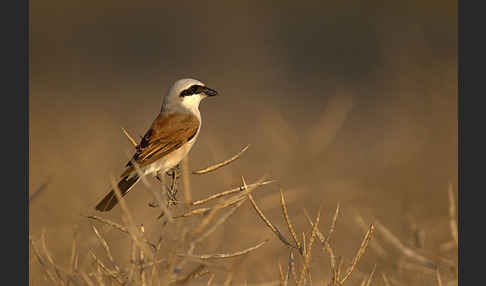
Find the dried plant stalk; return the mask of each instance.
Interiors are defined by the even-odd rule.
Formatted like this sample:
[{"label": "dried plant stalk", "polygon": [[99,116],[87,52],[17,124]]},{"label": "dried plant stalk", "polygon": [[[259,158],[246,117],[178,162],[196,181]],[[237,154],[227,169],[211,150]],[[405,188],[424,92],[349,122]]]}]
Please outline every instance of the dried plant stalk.
[{"label": "dried plant stalk", "polygon": [[385,273],[382,273],[382,276],[385,286],[391,286],[390,282]]},{"label": "dried plant stalk", "polygon": [[211,273],[206,285],[208,286],[212,285],[212,283],[215,277],[215,274],[213,273]]},{"label": "dried plant stalk", "polygon": [[[40,237],[42,247],[46,257],[49,263],[52,267],[54,269],[54,273],[55,273],[58,279],[58,283],[61,285],[65,285],[65,283],[61,273],[61,268],[55,264],[52,254],[49,251],[47,247],[45,235],[46,232],[44,228],[42,231],[41,238]],[[67,271],[62,271],[65,272]]]},{"label": "dried plant stalk", "polygon": [[370,286],[376,269],[376,264],[375,264],[372,270],[372,271],[366,279],[364,279],[361,285],[364,286]]},{"label": "dried plant stalk", "polygon": [[94,286],[95,284],[93,282],[85,272],[81,272],[81,276],[88,286]]},{"label": "dried plant stalk", "polygon": [[132,145],[136,148],[138,144],[137,144],[135,140],[131,137],[126,129],[122,127],[123,128],[121,128],[124,133]]},{"label": "dried plant stalk", "polygon": [[210,222],[214,217],[217,212],[222,209],[236,203],[241,200],[247,195],[249,194],[255,189],[260,186],[263,181],[263,178],[259,179],[253,187],[249,188],[246,184],[242,176],[243,186],[243,191],[238,195],[225,200],[220,201],[219,203],[214,206],[204,220],[202,220],[200,224],[193,230],[192,235],[196,235],[202,231]]},{"label": "dried plant stalk", "polygon": [[119,203],[122,211],[122,220],[124,220],[128,231],[132,240],[136,242],[137,246],[142,249],[148,253],[152,253],[147,249],[146,245],[141,243],[141,236],[136,226],[132,216],[128,208],[124,199],[121,194],[114,177],[111,178],[112,187]]},{"label": "dried plant stalk", "polygon": [[212,254],[197,255],[193,255],[179,254],[178,256],[184,257],[185,256],[201,260],[214,259],[218,259],[231,258],[243,255],[255,250],[259,248],[269,241],[268,240],[264,240],[256,245],[246,249],[232,253]]},{"label": "dried plant stalk", "polygon": [[290,233],[296,245],[299,250],[301,249],[301,246],[296,233],[292,224],[289,217],[285,200],[282,190],[283,189],[280,189],[281,203],[282,209],[286,223],[288,227]]},{"label": "dried plant stalk", "polygon": [[279,239],[281,241],[286,245],[293,248],[297,248],[297,246],[292,245],[281,233],[265,216],[261,210],[260,210],[251,194],[247,194],[253,207],[259,216],[264,222],[272,231]]},{"label": "dried plant stalk", "polygon": [[420,255],[411,249],[407,247],[389,230],[382,224],[377,220],[375,220],[376,230],[382,234],[385,239],[386,239],[405,256],[410,258],[422,264],[430,269],[434,269],[437,267],[435,262],[434,262],[429,259],[424,257],[425,256]]},{"label": "dried plant stalk", "polygon": [[339,215],[340,208],[340,204],[338,203],[336,208],[335,213],[333,217],[329,231],[324,244],[325,248],[328,244],[329,246],[329,241],[331,236],[333,233],[335,229],[336,224],[338,215]]},{"label": "dried plant stalk", "polygon": [[98,221],[102,223],[110,226],[124,233],[129,234],[129,233],[126,227],[123,226],[110,220],[98,216],[92,215],[88,215],[87,218]]},{"label": "dried plant stalk", "polygon": [[124,285],[124,282],[116,271],[111,270],[106,266],[104,264],[101,260],[97,258],[95,254],[90,250],[89,249],[89,253],[93,259],[102,270],[109,276],[116,280],[119,284]]},{"label": "dried plant stalk", "polygon": [[305,277],[305,275],[308,270],[308,269],[310,262],[312,246],[315,240],[317,234],[319,221],[320,221],[320,217],[321,209],[319,209],[315,222],[312,229],[311,236],[310,236],[308,245],[306,251],[305,249],[304,263],[301,270],[298,286],[303,285]]},{"label": "dried plant stalk", "polygon": [[[380,245],[376,239],[372,241],[371,241],[369,246],[377,252],[377,254],[384,258],[388,257],[388,255],[385,249]],[[359,226],[363,231],[367,231],[368,227],[365,222],[363,218],[357,213],[356,212],[355,219],[356,221]]]},{"label": "dried plant stalk", "polygon": [[211,166],[201,170],[193,171],[193,174],[201,175],[204,174],[214,171],[222,167],[227,165],[236,160],[248,149],[250,145],[248,145],[244,147],[240,152],[229,159],[217,164]]},{"label": "dried plant stalk", "polygon": [[238,201],[234,208],[229,211],[224,215],[212,226],[204,233],[197,238],[194,242],[197,243],[201,241],[207,237],[211,234],[221,225],[246,201],[246,198],[242,199],[244,200]]},{"label": "dried plant stalk", "polygon": [[50,279],[54,284],[56,284],[58,280],[56,277],[49,269],[50,268],[47,262],[45,261],[44,260],[40,252],[36,246],[32,238],[30,237],[29,236],[29,240],[32,248],[39,264],[40,264],[43,271],[46,277],[46,279]]},{"label": "dried plant stalk", "polygon": [[355,268],[356,265],[362,256],[365,252],[368,244],[372,236],[372,234],[374,230],[374,226],[372,223],[369,228],[367,233],[365,235],[359,249],[358,250],[351,264],[351,265],[345,275],[340,281],[341,284],[349,277]]},{"label": "dried plant stalk", "polygon": [[286,285],[285,276],[283,272],[282,266],[281,265],[279,261],[278,266],[279,272],[280,284],[281,286]]},{"label": "dried plant stalk", "polygon": [[110,249],[109,246],[104,238],[103,238],[94,225],[92,225],[93,230],[98,239],[103,247],[108,258],[112,264],[116,267],[116,265]]},{"label": "dried plant stalk", "polygon": [[297,276],[295,264],[295,257],[292,250],[290,250],[288,266],[289,270],[289,273],[291,273],[293,278],[294,283],[296,284],[298,283],[297,278]]},{"label": "dried plant stalk", "polygon": [[[330,260],[331,271],[336,268],[336,259],[333,251],[332,248],[329,243],[329,239],[326,239],[322,233],[317,229],[316,233],[317,237],[320,241],[323,246],[322,250],[327,252],[329,254]],[[304,213],[307,219],[311,226],[312,227],[314,227],[314,224],[311,219],[306,210],[304,208]],[[337,217],[337,213],[336,211],[331,227],[332,229],[336,221]],[[331,231],[328,233],[332,233]]]},{"label": "dried plant stalk", "polygon": [[76,240],[77,239],[73,238],[71,249],[70,267],[70,272],[73,273],[77,271],[77,257],[76,244]]},{"label": "dried plant stalk", "polygon": [[[232,194],[242,192],[243,192],[245,187],[241,186],[236,188],[219,193],[210,196],[210,197],[200,200],[190,203],[193,207],[194,206],[206,203],[212,200],[216,199]],[[251,189],[252,188],[269,184],[275,182],[274,180],[270,180],[268,181],[264,181],[260,183],[256,183],[248,185],[247,184],[247,188]]]},{"label": "dried plant stalk", "polygon": [[442,280],[441,277],[439,270],[440,269],[436,269],[436,275],[437,285],[439,286],[443,286]]}]

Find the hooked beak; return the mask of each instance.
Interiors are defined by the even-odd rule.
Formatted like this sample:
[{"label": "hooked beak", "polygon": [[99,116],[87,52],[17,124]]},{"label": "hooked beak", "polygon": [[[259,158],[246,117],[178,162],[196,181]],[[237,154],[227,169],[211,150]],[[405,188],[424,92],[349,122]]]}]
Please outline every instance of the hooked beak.
[{"label": "hooked beak", "polygon": [[218,92],[217,91],[210,88],[204,86],[203,89],[203,93],[207,95],[208,96],[214,96],[218,95]]}]

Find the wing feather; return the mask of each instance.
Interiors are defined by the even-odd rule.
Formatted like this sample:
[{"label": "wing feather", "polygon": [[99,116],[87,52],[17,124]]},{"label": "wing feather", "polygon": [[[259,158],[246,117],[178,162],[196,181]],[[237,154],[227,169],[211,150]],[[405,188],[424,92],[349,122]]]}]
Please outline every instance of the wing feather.
[{"label": "wing feather", "polygon": [[185,143],[193,138],[197,133],[200,123],[197,117],[191,114],[172,113],[170,114],[160,114],[154,121],[151,127],[146,133],[137,147],[137,151],[132,158],[133,159],[126,164],[127,168],[122,175],[122,177],[132,172],[134,168],[132,160],[136,162],[141,167],[148,165],[162,158],[173,151],[179,148]]}]

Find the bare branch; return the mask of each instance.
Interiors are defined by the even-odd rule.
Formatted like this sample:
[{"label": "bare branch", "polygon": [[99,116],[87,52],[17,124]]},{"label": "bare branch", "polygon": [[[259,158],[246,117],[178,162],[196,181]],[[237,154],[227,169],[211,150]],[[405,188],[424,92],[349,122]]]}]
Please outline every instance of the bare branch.
[{"label": "bare branch", "polygon": [[[207,198],[190,203],[193,207],[194,206],[206,203],[210,201],[227,195],[244,191],[244,188],[245,187],[241,186],[236,188],[212,195]],[[275,182],[275,180],[268,180],[270,181],[266,181],[259,183],[258,182],[253,184],[247,185],[248,188],[252,188],[254,187],[266,185]]]},{"label": "bare branch", "polygon": [[104,224],[108,225],[124,233],[129,234],[128,230],[123,226],[110,220],[98,216],[92,215],[88,215],[87,218],[101,222]]},{"label": "bare branch", "polygon": [[289,231],[298,249],[302,248],[301,247],[300,243],[297,237],[297,235],[291,222],[289,217],[285,200],[282,190],[283,189],[280,189],[281,201],[282,210],[284,215],[285,220],[287,224]]},{"label": "bare branch", "polygon": [[200,175],[208,173],[216,170],[222,167],[227,165],[236,160],[248,149],[250,145],[247,145],[238,153],[229,159],[211,166],[201,170],[194,171],[191,173],[195,174]]},{"label": "bare branch", "polygon": [[178,256],[185,257],[186,257],[203,260],[212,259],[218,259],[231,258],[243,255],[255,250],[259,248],[269,241],[265,240],[252,247],[239,251],[232,253],[213,254],[195,255],[178,254]]},{"label": "bare branch", "polygon": [[374,232],[374,228],[373,224],[371,224],[368,231],[365,235],[359,249],[358,250],[354,258],[353,259],[352,263],[345,275],[341,280],[340,283],[342,284],[351,274],[355,268],[356,265],[362,256],[365,252],[368,244],[372,236],[373,230]]},{"label": "bare branch", "polygon": [[95,254],[90,250],[89,249],[89,253],[93,259],[104,272],[108,275],[116,280],[119,284],[123,285],[124,283],[123,279],[122,279],[116,271],[111,270],[107,267],[104,264],[101,260],[97,258]]},{"label": "bare branch", "polygon": [[251,194],[248,194],[248,198],[249,198],[252,205],[259,216],[264,222],[280,240],[286,245],[290,247],[298,249],[298,247],[291,244],[272,223],[268,220],[260,209],[257,205]]},{"label": "bare branch", "polygon": [[305,273],[309,270],[308,269],[310,262],[312,246],[315,240],[317,234],[320,217],[321,209],[320,207],[314,224],[312,230],[307,249],[305,250],[304,263],[304,264],[301,271],[298,286],[303,285],[305,277]]},{"label": "bare branch", "polygon": [[376,269],[376,263],[373,268],[371,273],[369,275],[364,281],[363,279],[363,283],[360,285],[366,286],[370,286],[371,284],[372,279]]}]

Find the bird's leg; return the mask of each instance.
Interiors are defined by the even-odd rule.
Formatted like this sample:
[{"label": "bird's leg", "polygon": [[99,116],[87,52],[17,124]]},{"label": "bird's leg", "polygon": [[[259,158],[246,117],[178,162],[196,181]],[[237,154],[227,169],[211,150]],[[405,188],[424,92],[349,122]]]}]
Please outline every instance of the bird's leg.
[{"label": "bird's leg", "polygon": [[177,180],[179,176],[178,172],[180,172],[179,168],[179,164],[174,167],[165,173],[171,177],[171,182],[169,186],[167,186],[168,192],[168,198],[169,204],[176,205],[177,202],[176,195],[178,191],[177,186]]},{"label": "bird's leg", "polygon": [[[158,183],[162,183],[162,179],[161,176],[160,171],[157,171],[155,175],[155,178],[160,182]],[[155,208],[159,206],[157,202],[155,201],[153,201],[148,203],[149,207]]]}]

